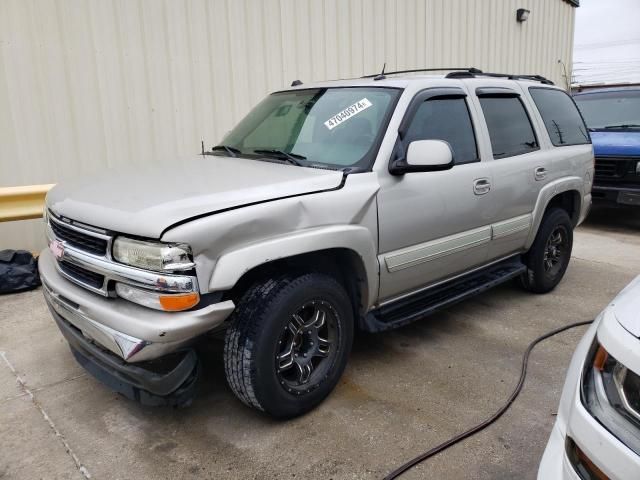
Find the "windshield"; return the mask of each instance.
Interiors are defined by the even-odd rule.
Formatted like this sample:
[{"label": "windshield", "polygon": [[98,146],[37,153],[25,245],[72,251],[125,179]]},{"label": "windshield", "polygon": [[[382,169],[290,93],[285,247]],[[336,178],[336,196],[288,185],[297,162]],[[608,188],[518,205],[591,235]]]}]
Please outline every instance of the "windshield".
[{"label": "windshield", "polygon": [[[304,166],[316,164],[332,168],[359,167],[368,169],[400,90],[378,87],[374,88],[336,88],[308,89],[275,93],[270,95],[259,104],[232,130],[222,140],[221,145],[234,150],[238,155],[259,158],[267,157],[285,160],[296,159],[295,163]],[[216,153],[225,154],[224,150],[218,149]]]},{"label": "windshield", "polygon": [[640,90],[629,90],[627,91],[620,91],[593,93],[577,95],[574,98],[589,128],[593,129],[618,128],[638,128],[640,125]]}]

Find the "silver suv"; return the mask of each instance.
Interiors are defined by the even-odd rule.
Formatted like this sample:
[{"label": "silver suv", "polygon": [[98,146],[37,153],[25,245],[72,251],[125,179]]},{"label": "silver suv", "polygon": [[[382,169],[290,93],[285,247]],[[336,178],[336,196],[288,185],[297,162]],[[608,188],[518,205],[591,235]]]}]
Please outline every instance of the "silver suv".
[{"label": "silver suv", "polygon": [[207,341],[224,333],[224,369],[231,389],[245,404],[278,417],[293,417],[316,407],[334,388],[345,367],[356,329],[377,333],[403,325],[510,279],[518,279],[524,288],[540,294],[552,290],[563,277],[571,256],[573,228],[583,221],[590,207],[594,160],[588,131],[570,96],[542,77],[489,74],[473,69],[438,75],[388,75],[294,86],[267,96],[216,146],[192,159],[104,174],[58,185],[47,195],[46,225],[49,247],[42,252],[39,263],[45,297],[54,318],[80,364],[114,390],[147,404],[189,404],[201,366],[195,340]]}]

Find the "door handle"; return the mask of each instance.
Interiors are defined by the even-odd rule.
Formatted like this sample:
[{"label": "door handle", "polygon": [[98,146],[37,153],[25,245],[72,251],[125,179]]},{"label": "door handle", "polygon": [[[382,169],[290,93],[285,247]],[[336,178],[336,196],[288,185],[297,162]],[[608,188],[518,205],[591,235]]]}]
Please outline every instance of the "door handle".
[{"label": "door handle", "polygon": [[545,179],[547,175],[547,169],[543,167],[537,167],[534,172],[535,179],[536,181],[540,181]]},{"label": "door handle", "polygon": [[483,195],[489,192],[491,188],[491,184],[489,179],[487,178],[481,178],[474,180],[473,186],[474,190],[475,195]]}]

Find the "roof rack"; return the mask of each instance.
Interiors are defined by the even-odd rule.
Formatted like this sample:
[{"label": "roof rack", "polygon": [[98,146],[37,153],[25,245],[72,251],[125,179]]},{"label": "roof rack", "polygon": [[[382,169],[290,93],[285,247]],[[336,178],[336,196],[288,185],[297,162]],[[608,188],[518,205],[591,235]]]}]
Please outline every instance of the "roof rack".
[{"label": "roof rack", "polygon": [[394,71],[388,72],[384,72],[384,66],[381,73],[362,76],[361,78],[374,78],[375,80],[379,80],[384,79],[386,75],[398,74],[405,73],[428,72],[441,71],[459,71],[473,73],[482,73],[482,71],[474,67],[447,67],[433,68],[415,69]]},{"label": "roof rack", "polygon": [[381,80],[387,77],[385,75],[423,72],[450,71],[444,78],[473,78],[480,76],[500,78],[504,78],[514,80],[528,80],[537,81],[544,84],[551,85],[555,85],[552,81],[540,75],[514,74],[484,72],[478,68],[472,67],[442,67],[434,68],[414,69],[385,72],[383,67],[382,73],[367,75],[360,78],[372,78],[375,80]]},{"label": "roof rack", "polygon": [[499,78],[504,78],[512,80],[528,80],[537,81],[544,84],[550,85],[554,85],[554,82],[540,75],[516,74],[495,73],[487,72],[455,71],[446,75],[446,78],[474,78],[478,75],[481,76]]}]

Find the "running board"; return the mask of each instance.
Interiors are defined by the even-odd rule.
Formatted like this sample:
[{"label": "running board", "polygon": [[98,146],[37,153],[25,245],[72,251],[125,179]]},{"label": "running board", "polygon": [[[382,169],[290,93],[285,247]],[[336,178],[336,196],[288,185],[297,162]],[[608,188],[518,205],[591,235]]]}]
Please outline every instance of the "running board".
[{"label": "running board", "polygon": [[399,327],[420,319],[442,309],[480,293],[520,275],[526,271],[526,266],[521,262],[519,257],[513,257],[480,270],[409,296],[371,311],[364,317],[362,327],[369,332],[379,332]]}]

